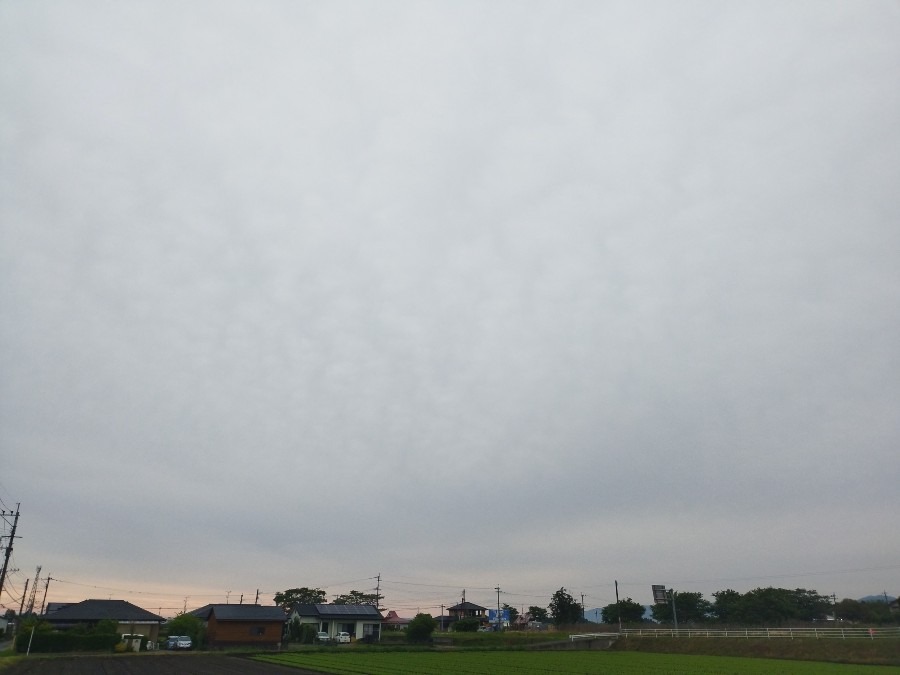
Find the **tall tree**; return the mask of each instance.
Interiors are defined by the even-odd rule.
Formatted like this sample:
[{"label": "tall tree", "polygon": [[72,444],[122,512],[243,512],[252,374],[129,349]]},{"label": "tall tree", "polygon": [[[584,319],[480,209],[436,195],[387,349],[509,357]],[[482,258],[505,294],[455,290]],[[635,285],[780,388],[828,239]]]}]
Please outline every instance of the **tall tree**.
[{"label": "tall tree", "polygon": [[723,623],[734,623],[739,621],[740,613],[740,606],[742,595],[736,591],[731,589],[727,589],[713,593],[714,601],[712,612],[718,622]]},{"label": "tall tree", "polygon": [[572,595],[568,593],[564,587],[562,587],[554,593],[548,606],[553,618],[554,625],[558,626],[574,624],[582,621],[582,608]]},{"label": "tall tree", "polygon": [[508,611],[509,619],[511,625],[516,619],[519,615],[519,611],[514,607],[505,603],[502,605],[502,609]]},{"label": "tall tree", "polygon": [[701,623],[709,620],[713,610],[712,604],[703,598],[700,592],[676,592],[675,597],[675,612],[674,617],[671,601],[664,605],[653,605],[652,610],[653,619],[662,623],[672,623],[677,616],[678,624]]},{"label": "tall tree", "polygon": [[332,604],[345,605],[369,605],[377,607],[380,599],[377,594],[369,594],[355,590],[351,590],[348,594],[343,594],[338,596],[334,599]]},{"label": "tall tree", "polygon": [[305,587],[288,589],[282,592],[277,592],[274,597],[274,603],[282,608],[287,614],[295,604],[324,604],[326,601],[326,595],[325,591],[317,588],[313,589]]},{"label": "tall tree", "polygon": [[610,604],[601,609],[602,622],[609,624],[617,624],[621,615],[622,623],[642,623],[645,610],[644,606],[634,601],[629,597],[616,603]]},{"label": "tall tree", "polygon": [[533,621],[544,622],[548,621],[548,610],[545,608],[537,606],[528,606],[528,613]]}]

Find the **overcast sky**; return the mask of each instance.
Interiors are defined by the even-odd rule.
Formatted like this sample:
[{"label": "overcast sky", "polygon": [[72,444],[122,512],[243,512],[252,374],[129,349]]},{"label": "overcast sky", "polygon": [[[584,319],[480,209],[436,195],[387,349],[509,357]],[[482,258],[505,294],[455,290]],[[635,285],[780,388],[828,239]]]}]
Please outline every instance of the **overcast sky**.
[{"label": "overcast sky", "polygon": [[544,606],[561,585],[594,608],[624,596],[649,604],[651,583],[706,593],[773,585],[847,597],[900,592],[900,451],[900,4],[892,1],[508,2],[64,2],[5,0],[0,12],[0,499],[22,512],[4,605],[16,607],[36,564],[52,577],[47,601],[118,597],[166,614],[212,602],[261,599],[293,585],[374,591],[379,573],[386,606],[408,616],[466,599],[490,606],[497,602]]}]

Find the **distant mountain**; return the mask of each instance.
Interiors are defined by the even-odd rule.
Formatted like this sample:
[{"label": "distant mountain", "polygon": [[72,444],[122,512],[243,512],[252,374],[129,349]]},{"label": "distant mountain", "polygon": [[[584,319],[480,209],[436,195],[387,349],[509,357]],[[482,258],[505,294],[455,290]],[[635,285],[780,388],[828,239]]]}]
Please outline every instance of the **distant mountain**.
[{"label": "distant mountain", "polygon": [[887,601],[888,603],[892,602],[898,598],[890,595],[885,596],[885,594],[879,594],[877,595],[870,595],[857,599],[861,602],[883,602]]}]

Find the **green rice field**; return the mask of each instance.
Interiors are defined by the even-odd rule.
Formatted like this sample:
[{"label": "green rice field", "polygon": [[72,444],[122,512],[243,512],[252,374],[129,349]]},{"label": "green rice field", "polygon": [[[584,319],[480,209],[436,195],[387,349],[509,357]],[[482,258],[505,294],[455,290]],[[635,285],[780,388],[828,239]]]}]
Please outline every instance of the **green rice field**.
[{"label": "green rice field", "polygon": [[844,664],[752,658],[601,651],[486,651],[482,652],[409,652],[288,653],[256,656],[257,660],[337,675],[577,675],[679,675],[887,675],[900,674],[900,667]]}]

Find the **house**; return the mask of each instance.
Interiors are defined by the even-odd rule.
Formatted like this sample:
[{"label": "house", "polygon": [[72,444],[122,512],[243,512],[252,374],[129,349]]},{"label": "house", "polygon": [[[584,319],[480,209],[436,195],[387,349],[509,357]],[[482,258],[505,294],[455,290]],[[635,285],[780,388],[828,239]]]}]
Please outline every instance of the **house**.
[{"label": "house", "polygon": [[164,617],[152,613],[124,600],[113,600],[89,599],[78,603],[68,604],[42,616],[42,620],[58,630],[64,630],[80,625],[94,628],[100,621],[111,620],[118,624],[117,632],[121,634],[139,634],[154,642],[158,640],[160,625],[165,621]]},{"label": "house", "polygon": [[410,622],[410,619],[399,617],[396,611],[390,610],[385,617],[382,624],[385,630],[402,630],[406,628]]},{"label": "house", "polygon": [[281,645],[285,623],[285,614],[279,606],[265,606],[253,604],[210,604],[188,613],[200,619],[205,623],[208,647],[215,648],[242,646],[278,649]]},{"label": "house", "polygon": [[292,609],[288,618],[288,622],[298,619],[301,625],[310,624],[315,626],[317,632],[326,632],[331,639],[339,632],[348,632],[352,639],[372,641],[379,641],[383,619],[377,608],[371,605],[337,604],[297,604]]},{"label": "house", "polygon": [[452,620],[469,619],[474,618],[483,621],[487,620],[486,613],[486,608],[464,600],[463,602],[448,608],[447,611]]}]

